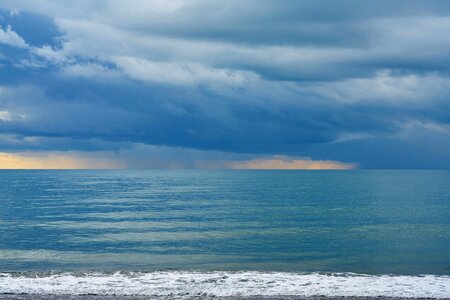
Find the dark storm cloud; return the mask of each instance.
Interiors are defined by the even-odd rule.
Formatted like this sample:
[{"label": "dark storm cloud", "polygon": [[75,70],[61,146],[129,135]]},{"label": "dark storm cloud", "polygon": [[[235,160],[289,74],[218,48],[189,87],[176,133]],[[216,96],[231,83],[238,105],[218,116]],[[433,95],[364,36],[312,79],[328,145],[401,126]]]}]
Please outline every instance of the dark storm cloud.
[{"label": "dark storm cloud", "polygon": [[[119,1],[82,1],[65,5],[58,1],[4,1],[0,22],[0,145],[4,151],[21,150],[118,150],[139,143],[239,153],[298,155],[355,162],[366,167],[436,167],[450,159],[438,148],[439,141],[450,139],[450,64],[450,41],[447,36],[450,29],[450,6],[447,1],[174,1],[136,1],[131,3]],[[414,141],[420,138],[430,144],[427,152]],[[384,153],[384,160],[376,159],[377,153]],[[408,155],[402,155],[402,149],[412,149]]]},{"label": "dark storm cloud", "polygon": [[316,45],[366,46],[372,35],[369,31],[371,21],[383,19],[437,16],[446,16],[450,11],[447,1],[366,1],[345,0],[337,2],[332,0],[306,1],[259,1],[251,0],[247,1],[190,1],[175,12],[171,11],[167,13],[153,12],[144,10],[140,13],[136,13],[131,20],[117,19],[121,27],[153,34],[169,35],[184,38],[212,39],[253,44],[266,44]]}]

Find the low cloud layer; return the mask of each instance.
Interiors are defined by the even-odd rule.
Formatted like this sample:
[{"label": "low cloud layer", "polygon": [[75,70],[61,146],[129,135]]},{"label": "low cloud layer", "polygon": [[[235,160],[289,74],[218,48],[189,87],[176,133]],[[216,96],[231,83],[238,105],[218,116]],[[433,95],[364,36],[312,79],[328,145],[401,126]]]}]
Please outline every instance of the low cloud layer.
[{"label": "low cloud layer", "polygon": [[91,155],[99,151],[112,154],[141,146],[183,149],[186,166],[192,163],[192,151],[201,151],[205,157],[221,161],[228,159],[255,161],[281,155],[291,162],[307,156],[314,161],[335,161],[339,164],[353,163],[363,168],[450,168],[450,135],[450,41],[447,37],[450,27],[450,4],[446,1],[387,1],[343,0],[338,5],[332,1],[213,1],[199,0],[177,1],[79,1],[70,3],[48,0],[33,1],[5,0],[0,5],[0,151],[76,151]]}]

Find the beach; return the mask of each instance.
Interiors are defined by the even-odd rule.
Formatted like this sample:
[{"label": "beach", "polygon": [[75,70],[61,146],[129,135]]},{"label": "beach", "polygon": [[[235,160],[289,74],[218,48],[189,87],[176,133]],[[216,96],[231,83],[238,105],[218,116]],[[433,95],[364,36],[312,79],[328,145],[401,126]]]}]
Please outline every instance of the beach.
[{"label": "beach", "polygon": [[[150,299],[160,300],[180,299],[181,298],[170,296],[163,297],[147,296],[116,296],[94,295],[36,295],[4,294],[0,296],[0,300],[152,300]],[[182,299],[189,300],[394,300],[433,299],[431,298],[411,298],[377,297],[286,297],[221,297],[195,296],[182,298]],[[444,299],[450,299],[450,298],[441,298]]]}]

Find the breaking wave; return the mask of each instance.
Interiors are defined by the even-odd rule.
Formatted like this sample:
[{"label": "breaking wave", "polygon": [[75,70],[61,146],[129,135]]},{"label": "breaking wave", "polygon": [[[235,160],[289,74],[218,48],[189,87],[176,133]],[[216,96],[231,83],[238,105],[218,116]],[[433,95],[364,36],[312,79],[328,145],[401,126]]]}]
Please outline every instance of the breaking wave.
[{"label": "breaking wave", "polygon": [[386,297],[433,298],[450,298],[450,276],[442,275],[403,276],[385,275],[369,275],[349,273],[310,273],[258,272],[203,272],[166,271],[160,272],[73,273],[0,273],[0,294],[81,295],[87,294],[104,295],[117,295],[168,296],[186,298],[194,296],[241,297],[255,296],[268,297],[288,296],[309,297],[319,296],[338,297],[344,296],[355,297],[373,297],[382,296]]}]

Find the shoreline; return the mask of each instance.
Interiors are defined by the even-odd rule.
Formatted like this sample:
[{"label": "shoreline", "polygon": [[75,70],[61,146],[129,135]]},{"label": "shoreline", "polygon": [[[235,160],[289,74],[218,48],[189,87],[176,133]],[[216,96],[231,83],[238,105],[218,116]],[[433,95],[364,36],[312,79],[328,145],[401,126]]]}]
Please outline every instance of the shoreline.
[{"label": "shoreline", "polygon": [[158,295],[151,295],[147,296],[139,295],[107,295],[93,294],[77,295],[63,294],[59,295],[53,294],[0,294],[0,300],[147,300],[145,299],[166,300],[176,299],[183,300],[344,300],[413,300],[425,300],[430,299],[449,300],[450,298],[416,297],[404,297],[366,296],[323,296],[321,295],[308,297],[300,296],[230,296],[186,295],[168,295],[164,296]]}]

